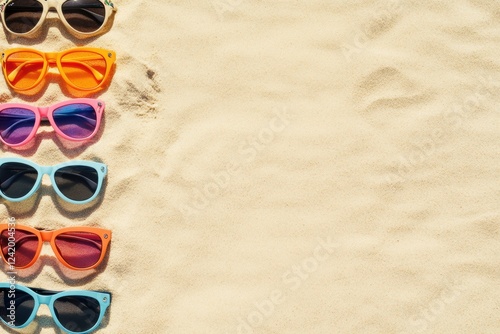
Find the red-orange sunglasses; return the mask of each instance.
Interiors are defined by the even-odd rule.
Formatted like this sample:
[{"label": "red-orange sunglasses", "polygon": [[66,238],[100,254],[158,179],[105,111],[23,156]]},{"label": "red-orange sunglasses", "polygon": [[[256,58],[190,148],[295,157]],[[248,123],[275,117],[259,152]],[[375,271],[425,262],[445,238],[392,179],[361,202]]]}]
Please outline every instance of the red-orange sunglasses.
[{"label": "red-orange sunglasses", "polygon": [[69,268],[76,270],[85,270],[95,268],[102,262],[111,239],[111,231],[106,229],[91,227],[69,227],[60,229],[53,231],[41,231],[31,227],[18,225],[6,224],[0,224],[0,245],[2,258],[8,264],[18,269],[26,268],[31,266],[35,263],[39,256],[44,242],[50,242],[53,250],[59,261]]}]

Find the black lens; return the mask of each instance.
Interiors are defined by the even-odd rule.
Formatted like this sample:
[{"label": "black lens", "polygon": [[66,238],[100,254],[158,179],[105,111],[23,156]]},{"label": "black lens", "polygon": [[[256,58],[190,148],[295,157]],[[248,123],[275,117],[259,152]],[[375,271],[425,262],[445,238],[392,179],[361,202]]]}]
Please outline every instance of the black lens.
[{"label": "black lens", "polygon": [[10,324],[16,326],[21,326],[26,323],[29,318],[32,314],[34,309],[34,300],[32,296],[24,292],[17,289],[4,288],[0,288],[0,316],[2,320]]},{"label": "black lens", "polygon": [[83,296],[67,296],[56,299],[54,303],[54,311],[58,320],[65,329],[74,332],[84,332],[89,330],[98,322],[100,314],[100,307],[99,302],[95,298]]},{"label": "black lens", "polygon": [[86,166],[69,166],[67,167],[63,167],[57,170],[55,174],[55,180],[57,188],[68,198],[75,201],[84,201],[92,197],[96,192],[98,185],[98,173],[94,168]]},{"label": "black lens", "polygon": [[79,32],[90,33],[98,30],[103,25],[105,17],[105,11],[104,4],[97,0],[68,0],[62,4],[62,12],[66,20],[71,27]]},{"label": "black lens", "polygon": [[35,185],[39,173],[31,166],[21,163],[9,162],[11,163],[5,163],[0,166],[0,191],[7,197],[15,199],[23,197],[31,191]]},{"label": "black lens", "polygon": [[43,7],[41,3],[35,0],[11,0],[5,7],[4,11],[5,23],[8,29],[16,33],[26,33],[30,31],[35,27],[42,17]]}]

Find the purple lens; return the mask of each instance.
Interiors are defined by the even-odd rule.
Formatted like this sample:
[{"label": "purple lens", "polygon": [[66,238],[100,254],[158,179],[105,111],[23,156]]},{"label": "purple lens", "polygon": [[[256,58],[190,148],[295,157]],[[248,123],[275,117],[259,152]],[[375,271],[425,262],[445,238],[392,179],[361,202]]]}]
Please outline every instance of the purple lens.
[{"label": "purple lens", "polygon": [[71,104],[60,107],[54,110],[53,115],[54,121],[57,127],[66,135],[74,139],[84,139],[93,134],[96,129],[97,123],[97,115],[94,109],[91,105],[83,103],[74,103],[76,104]]},{"label": "purple lens", "polygon": [[[16,263],[11,263],[16,267],[23,267],[27,265],[32,261],[36,254],[38,250],[39,244],[39,240],[37,236],[31,232],[22,230],[16,229],[13,237],[15,245],[15,251],[13,257]],[[9,235],[8,230],[3,230],[0,236],[0,244],[2,251],[4,259],[9,259],[10,255],[9,254],[10,247],[8,247],[9,240],[8,240],[11,235]]]},{"label": "purple lens", "polygon": [[30,110],[21,108],[8,108],[0,111],[0,135],[7,144],[13,145],[21,143],[27,139],[34,129],[36,118],[34,112]]},{"label": "purple lens", "polygon": [[87,232],[67,232],[58,235],[55,239],[55,243],[62,258],[70,265],[80,269],[88,268],[97,263],[101,256],[102,250],[102,240],[98,234]]}]

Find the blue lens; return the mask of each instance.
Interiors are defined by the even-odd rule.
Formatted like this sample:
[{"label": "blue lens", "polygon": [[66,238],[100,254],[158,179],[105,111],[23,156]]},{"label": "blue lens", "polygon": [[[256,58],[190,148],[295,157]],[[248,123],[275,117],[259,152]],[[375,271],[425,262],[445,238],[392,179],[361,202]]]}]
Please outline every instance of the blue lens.
[{"label": "blue lens", "polygon": [[21,108],[8,108],[0,111],[0,135],[5,142],[11,145],[15,145],[20,143],[27,139],[32,132],[34,127],[36,118],[34,113],[30,110]]},{"label": "blue lens", "polygon": [[76,104],[65,105],[54,110],[53,115],[55,125],[66,135],[75,139],[83,139],[87,138],[94,133],[97,125],[97,116],[95,110],[91,105],[83,103],[74,103]]}]

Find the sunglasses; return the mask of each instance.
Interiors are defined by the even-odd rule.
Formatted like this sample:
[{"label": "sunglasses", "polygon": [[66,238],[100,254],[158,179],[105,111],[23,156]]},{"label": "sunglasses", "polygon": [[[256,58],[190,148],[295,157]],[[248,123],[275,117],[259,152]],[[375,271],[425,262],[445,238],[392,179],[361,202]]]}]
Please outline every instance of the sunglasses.
[{"label": "sunglasses", "polygon": [[5,0],[0,6],[0,10],[2,22],[7,31],[15,35],[29,37],[35,33],[42,25],[45,20],[47,14],[52,7],[56,10],[62,22],[71,33],[77,37],[83,38],[93,36],[98,34],[102,31],[111,15],[116,9],[111,1],[107,0],[68,0],[64,1],[46,0]]},{"label": "sunglasses", "polygon": [[21,146],[33,139],[42,121],[47,119],[54,129],[57,134],[66,139],[76,141],[80,141],[87,140],[94,136],[98,130],[105,105],[103,101],[95,99],[84,99],[82,98],[61,102],[48,107],[35,107],[24,104],[16,104],[12,103],[0,104],[0,140],[5,144],[12,147]]},{"label": "sunglasses", "polygon": [[60,197],[68,202],[75,204],[80,204],[87,203],[93,200],[97,195],[100,192],[107,169],[106,164],[89,161],[74,161],[63,163],[53,166],[40,166],[28,160],[20,158],[0,158],[0,194],[4,199],[15,202],[22,201],[33,195],[36,190],[40,187],[42,180],[42,176],[45,174],[49,175],[55,191]]},{"label": "sunglasses", "polygon": [[70,86],[81,91],[93,91],[102,87],[107,80],[112,67],[116,59],[115,52],[98,48],[82,47],[76,47],[65,51],[52,53],[46,53],[30,48],[16,48],[5,50],[2,54],[2,70],[8,85],[16,91],[26,91],[34,88],[40,84],[46,75],[50,66],[57,66],[60,74],[64,81]]},{"label": "sunglasses", "polygon": [[103,292],[82,290],[54,291],[26,287],[18,284],[12,285],[9,283],[0,283],[0,316],[4,324],[9,327],[18,329],[27,327],[34,319],[41,304],[48,305],[52,316],[57,326],[69,334],[88,333],[96,329],[100,324],[111,301],[111,294]]},{"label": "sunglasses", "polygon": [[53,231],[41,231],[31,227],[18,225],[14,227],[4,224],[0,224],[0,245],[2,258],[8,264],[18,269],[23,269],[32,266],[37,260],[40,254],[44,242],[50,242],[52,248],[58,260],[67,267],[74,270],[85,270],[92,269],[98,266],[103,260],[111,238],[111,231],[106,229],[91,227],[69,227],[60,229]]}]

